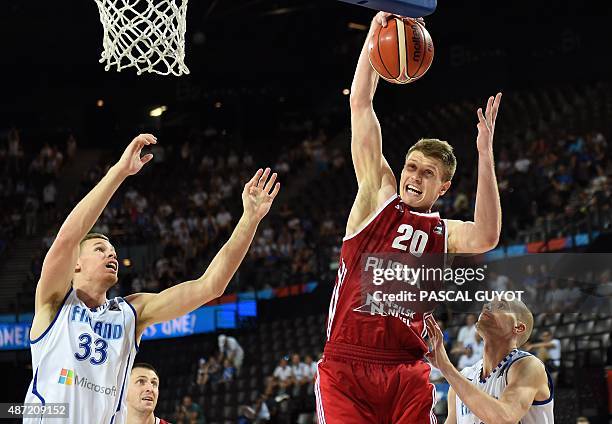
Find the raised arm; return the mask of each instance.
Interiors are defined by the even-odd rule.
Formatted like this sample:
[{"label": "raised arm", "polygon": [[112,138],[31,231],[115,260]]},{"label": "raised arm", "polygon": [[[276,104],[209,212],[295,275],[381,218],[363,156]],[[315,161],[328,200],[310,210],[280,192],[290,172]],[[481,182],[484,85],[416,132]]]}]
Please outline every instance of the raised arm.
[{"label": "raised arm", "polygon": [[474,217],[474,221],[448,220],[448,248],[450,253],[484,253],[496,247],[499,240],[501,229],[501,204],[495,172],[493,154],[493,139],[496,119],[502,94],[498,93],[495,98],[491,97],[488,100],[485,115],[480,107],[477,112],[479,121],[477,142],[478,154],[478,178]]},{"label": "raised arm", "polygon": [[351,153],[358,185],[358,192],[348,220],[346,231],[348,235],[354,233],[387,198],[397,192],[397,183],[392,171],[382,153],[382,138],[380,125],[373,107],[373,100],[379,77],[370,64],[369,60],[368,47],[372,36],[379,27],[387,25],[386,20],[390,13],[380,12],[374,18],[359,58],[351,88],[350,102],[351,112]]},{"label": "raised arm", "polygon": [[244,211],[242,216],[230,237],[214,258],[202,276],[195,280],[187,281],[166,289],[158,294],[144,293],[139,293],[128,296],[127,300],[132,304],[137,312],[138,319],[137,338],[150,325],[176,318],[188,313],[222,295],[232,277],[238,268],[246,254],[255,234],[258,224],[268,212],[273,201],[280,189],[280,183],[274,184],[277,174],[273,174],[268,180],[271,169],[267,168],[264,172],[261,168],[245,186],[242,195]]},{"label": "raised arm", "polygon": [[142,167],[146,163],[152,159],[152,155],[148,154],[141,158],[141,151],[144,146],[156,143],[156,138],[149,134],[141,134],[132,141],[126,149],[120,159],[91,191],[78,203],[68,216],[60,228],[56,237],[45,257],[36,290],[35,301],[35,316],[32,328],[32,336],[35,336],[47,328],[57,309],[57,304],[61,302],[70,286],[79,252],[79,243],[91,229],[114,193],[123,181],[130,175],[136,174]]}]

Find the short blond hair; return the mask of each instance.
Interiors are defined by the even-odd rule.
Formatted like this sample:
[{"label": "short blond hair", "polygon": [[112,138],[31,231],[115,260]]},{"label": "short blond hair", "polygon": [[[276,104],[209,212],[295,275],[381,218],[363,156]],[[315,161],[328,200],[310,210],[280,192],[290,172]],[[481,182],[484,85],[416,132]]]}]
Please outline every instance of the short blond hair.
[{"label": "short blond hair", "polygon": [[450,181],[454,175],[455,171],[456,171],[457,161],[453,151],[453,147],[447,142],[442,140],[436,139],[422,138],[409,149],[406,155],[406,160],[412,152],[417,151],[421,152],[424,156],[433,158],[441,162],[443,167],[443,173],[442,178],[444,182]]},{"label": "short blond hair", "polygon": [[88,233],[79,243],[79,247],[82,247],[83,243],[88,240],[95,239],[102,239],[108,242],[110,242],[109,238],[105,235],[101,233],[97,233],[93,232],[92,233]]}]

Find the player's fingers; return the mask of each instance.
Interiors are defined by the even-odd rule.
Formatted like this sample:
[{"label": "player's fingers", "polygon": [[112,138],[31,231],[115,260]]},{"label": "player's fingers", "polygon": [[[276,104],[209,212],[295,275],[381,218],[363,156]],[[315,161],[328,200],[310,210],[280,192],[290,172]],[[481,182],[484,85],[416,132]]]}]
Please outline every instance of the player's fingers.
[{"label": "player's fingers", "polygon": [[392,14],[385,12],[379,12],[378,16],[377,14],[378,21],[381,26],[386,27],[387,25],[387,18]]},{"label": "player's fingers", "polygon": [[487,103],[485,112],[485,116],[488,120],[489,119],[491,111],[491,109],[493,104],[494,98],[493,96],[490,96],[487,101]]},{"label": "player's fingers", "polygon": [[147,138],[145,134],[139,134],[135,139],[139,145],[144,144],[146,142]]},{"label": "player's fingers", "polygon": [[140,149],[142,144],[142,141],[140,136],[136,136],[130,143],[126,149],[127,152],[132,155]]},{"label": "player's fingers", "polygon": [[262,172],[263,174],[263,169],[260,168],[254,175],[245,185],[245,189],[249,189],[258,181],[261,176]]},{"label": "player's fingers", "polygon": [[139,135],[133,142],[130,150],[133,155],[138,155],[139,158],[141,153],[141,152],[143,148],[145,145],[149,145],[150,143],[146,137],[142,135]]},{"label": "player's fingers", "polygon": [[427,318],[429,323],[436,329],[439,329],[438,323],[432,315],[429,315]]},{"label": "player's fingers", "polygon": [[441,334],[441,330],[437,323],[433,317],[434,316],[429,316],[427,319],[428,329],[429,327],[436,343],[440,340]]},{"label": "player's fingers", "polygon": [[277,177],[277,173],[273,173],[272,175],[265,185],[263,191],[268,194],[272,188]]},{"label": "player's fingers", "polygon": [[431,321],[428,319],[426,319],[426,323],[427,331],[431,340],[433,341],[433,339],[435,336],[435,332],[432,325]]},{"label": "player's fingers", "polygon": [[280,183],[276,183],[272,192],[270,195],[270,196],[273,201],[279,192],[280,190]]},{"label": "player's fingers", "polygon": [[150,154],[147,154],[141,158],[141,162],[143,165],[147,163],[151,160],[153,159],[153,154],[149,153]]},{"label": "player's fingers", "polygon": [[156,144],[157,142],[157,141],[156,137],[151,134],[145,134],[144,136],[147,145],[152,144]]},{"label": "player's fingers", "polygon": [[478,120],[479,118],[479,123],[484,124],[486,125],[486,121],[482,111],[482,108],[478,108],[477,112]]},{"label": "player's fingers", "polygon": [[443,340],[443,334],[441,329],[436,322],[435,327],[435,329],[437,336],[440,340]]},{"label": "player's fingers", "polygon": [[257,187],[263,187],[267,179],[270,172],[270,168],[268,166],[261,175],[256,184]]},{"label": "player's fingers", "polygon": [[501,102],[502,94],[500,91],[496,96],[495,99],[493,106],[493,115],[492,119],[494,123],[495,122],[499,108],[500,102]]}]

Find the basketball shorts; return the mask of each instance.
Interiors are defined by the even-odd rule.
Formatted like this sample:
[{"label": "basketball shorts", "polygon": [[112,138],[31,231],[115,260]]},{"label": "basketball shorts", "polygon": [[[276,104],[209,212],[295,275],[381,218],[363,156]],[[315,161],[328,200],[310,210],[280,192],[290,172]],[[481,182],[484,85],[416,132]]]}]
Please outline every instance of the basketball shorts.
[{"label": "basketball shorts", "polygon": [[437,422],[433,409],[435,402],[435,386],[429,382],[430,366],[422,358],[406,357],[400,358],[375,352],[366,352],[361,348],[355,353],[350,346],[327,342],[323,359],[319,362],[315,388],[318,424],[432,424]]}]

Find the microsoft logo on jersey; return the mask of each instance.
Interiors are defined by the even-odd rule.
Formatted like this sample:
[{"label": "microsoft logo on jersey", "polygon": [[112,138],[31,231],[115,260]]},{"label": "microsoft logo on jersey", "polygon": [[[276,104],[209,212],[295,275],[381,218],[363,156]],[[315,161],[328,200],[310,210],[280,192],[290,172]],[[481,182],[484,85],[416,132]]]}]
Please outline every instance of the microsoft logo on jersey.
[{"label": "microsoft logo on jersey", "polygon": [[91,391],[100,394],[115,397],[117,394],[117,390],[116,386],[103,386],[91,381],[86,377],[76,375],[74,371],[75,370],[62,368],[59,377],[58,384],[61,384]]},{"label": "microsoft logo on jersey", "polygon": [[68,369],[62,368],[58,382],[60,384],[68,385],[72,385],[73,384],[74,376],[74,371],[70,369]]}]

